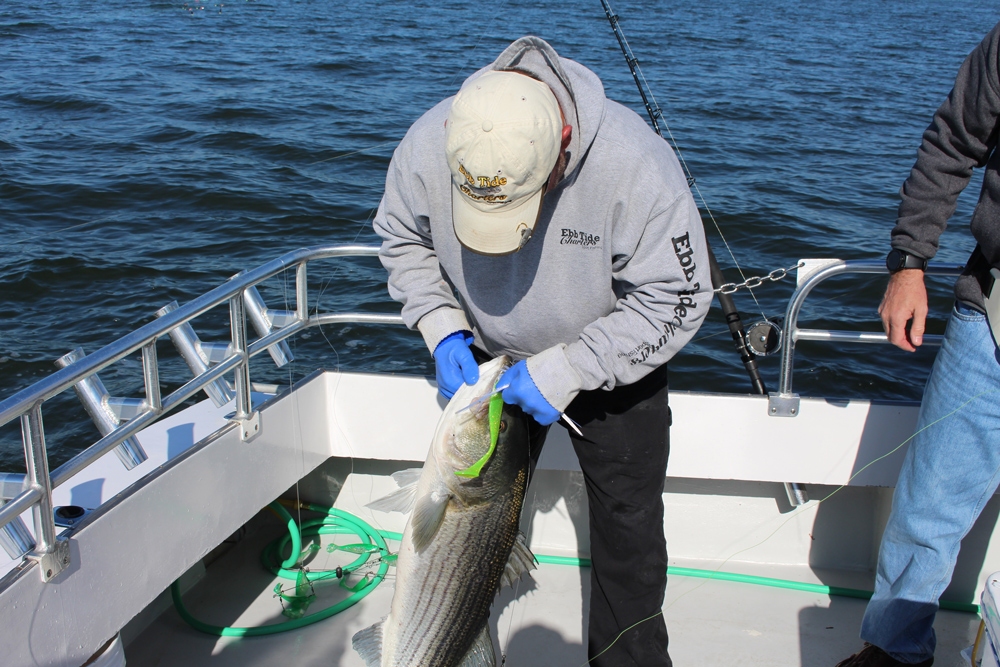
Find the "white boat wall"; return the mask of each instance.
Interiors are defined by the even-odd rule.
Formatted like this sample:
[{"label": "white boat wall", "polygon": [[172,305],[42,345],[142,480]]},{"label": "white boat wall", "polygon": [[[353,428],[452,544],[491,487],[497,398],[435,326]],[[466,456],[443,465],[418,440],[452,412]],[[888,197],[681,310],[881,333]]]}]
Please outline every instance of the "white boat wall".
[{"label": "white boat wall", "polygon": [[[303,664],[363,665],[350,646],[351,635],[387,614],[392,577],[351,609],[299,631],[265,637],[233,638],[207,636],[183,624],[169,603],[168,588],[179,579],[193,602],[228,598],[225,616],[232,626],[282,621],[272,590],[275,580],[257,564],[256,535],[283,529],[261,509],[279,497],[337,507],[389,533],[402,531],[406,516],[370,511],[364,504],[396,488],[390,474],[422,463],[444,402],[429,377],[318,370],[290,388],[253,386],[248,359],[315,325],[349,322],[401,325],[398,315],[310,312],[307,264],[352,255],[375,256],[375,246],[334,246],[300,250],[248,272],[67,367],[0,403],[0,426],[20,418],[29,470],[0,478],[5,504],[0,510],[4,550],[0,554],[0,655],[4,666],[83,665],[120,633],[129,664],[272,664],[293,654]],[[676,664],[831,665],[860,646],[857,633],[865,600],[722,580],[732,573],[844,589],[871,589],[876,556],[898,470],[916,419],[916,404],[798,397],[791,386],[795,340],[884,341],[884,335],[806,330],[796,327],[799,308],[813,286],[833,274],[886,272],[875,264],[836,261],[806,262],[786,313],[780,390],[769,396],[672,392],[671,454],[664,496],[670,567],[702,577],[671,576],[664,608]],[[555,564],[552,557],[520,586],[500,596],[491,621],[495,643],[510,665],[580,665],[585,662],[587,568]],[[527,496],[522,524],[534,554],[584,560],[588,554],[586,492],[566,431],[553,427]],[[43,424],[44,402],[138,353],[142,355],[146,393],[140,398],[98,397],[95,404],[113,417],[101,440],[55,471],[47,470]],[[230,307],[233,341],[220,345],[193,342],[202,365],[194,380],[161,397],[157,355],[171,350],[158,339],[183,337],[186,325],[212,308]],[[975,604],[988,574],[1000,570],[1000,545],[992,533],[999,509],[994,497],[964,543],[954,580],[942,598],[959,606]],[[980,619],[967,611],[941,611],[937,665],[959,665],[958,651],[972,644]],[[261,309],[252,286],[286,271],[296,274],[295,311]],[[249,590],[200,593],[240,568],[260,569],[266,581]],[[87,512],[64,530],[54,524],[53,507],[83,507]],[[256,339],[248,340],[244,319],[248,311],[261,324]],[[179,407],[204,389],[215,392],[214,399]],[[930,272],[953,275],[959,267],[936,266]],[[120,446],[133,436],[137,443],[128,455]]]}]

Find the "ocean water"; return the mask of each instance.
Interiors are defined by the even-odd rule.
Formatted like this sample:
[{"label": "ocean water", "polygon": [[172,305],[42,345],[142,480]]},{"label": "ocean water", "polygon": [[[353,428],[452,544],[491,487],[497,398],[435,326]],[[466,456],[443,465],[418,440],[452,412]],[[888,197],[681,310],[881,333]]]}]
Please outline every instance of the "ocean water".
[{"label": "ocean water", "polygon": [[[186,302],[246,269],[305,245],[378,241],[370,226],[393,148],[413,121],[521,34],[537,34],[602,77],[608,96],[643,113],[639,95],[598,0],[473,3],[295,0],[46,2],[0,3],[0,397],[8,396],[54,371],[54,360],[77,346],[91,352],[151,320],[155,311],[170,301]],[[998,19],[998,3],[979,0],[845,0],[841,2],[681,0],[620,0],[612,4],[680,151],[697,180],[706,227],[728,280],[763,274],[807,256],[881,260],[887,250],[900,186],[912,164],[922,131],[951,86],[957,67]],[[835,346],[805,342],[798,346],[794,387],[804,395],[917,400],[934,350],[909,355],[883,346]],[[254,380],[289,383],[319,367],[431,374],[434,367],[418,336],[399,327],[329,326],[293,341],[296,363],[279,371],[262,358],[253,367]],[[717,309],[692,344],[671,363],[673,388],[747,393],[751,389]],[[842,278],[816,290],[800,321],[819,328],[879,330],[876,312],[885,278]],[[312,272],[312,287],[322,308],[398,312],[385,290],[385,274],[376,261],[356,260]],[[96,438],[96,432],[70,394],[45,405],[46,432],[53,467]],[[937,259],[962,263],[973,245],[967,224],[980,186],[974,181],[962,198]],[[781,316],[793,285],[790,280],[736,295],[747,322]],[[137,395],[143,383],[138,359],[129,359],[101,377],[114,394]],[[19,431],[13,423],[0,430],[0,470],[24,471]],[[940,332],[950,301],[949,281],[934,281],[931,330]],[[166,390],[188,379],[164,345],[163,381]],[[205,341],[223,338],[226,312],[195,323]],[[276,279],[262,290],[272,308],[293,298],[287,283]],[[778,358],[759,360],[767,385],[777,385]]]}]

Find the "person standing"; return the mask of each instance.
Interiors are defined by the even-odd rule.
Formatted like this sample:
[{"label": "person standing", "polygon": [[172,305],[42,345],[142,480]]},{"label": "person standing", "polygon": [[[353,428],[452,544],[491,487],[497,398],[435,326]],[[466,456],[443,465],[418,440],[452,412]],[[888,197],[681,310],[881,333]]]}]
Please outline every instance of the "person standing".
[{"label": "person standing", "polygon": [[471,75],[455,96],[441,101],[414,123],[394,153],[373,227],[383,240],[379,256],[389,273],[388,286],[408,326],[419,330],[435,360],[439,392],[449,398],[460,385],[478,380],[478,360],[505,354],[517,361],[499,382],[505,403],[518,405],[534,419],[531,459],[536,463],[548,427],[565,415],[578,424],[581,434],[570,433],[588,490],[592,567],[588,649],[593,665],[669,666],[668,635],[661,613],[667,568],[662,499],[669,446],[666,362],[693,337],[709,309],[712,293],[703,225],[680,165],[670,148],[633,112],[606,98],[599,78],[585,66],[559,56],[547,42],[529,35],[511,43],[492,64]]},{"label": "person standing", "polygon": [[1000,482],[1000,357],[987,317],[986,297],[995,289],[989,269],[1000,268],[1000,154],[997,150],[1000,109],[1000,23],[963,62],[953,88],[924,133],[915,164],[901,190],[902,199],[887,261],[891,276],[879,310],[889,341],[908,352],[921,345],[928,308],[924,277],[927,261],[935,255],[940,237],[976,167],[985,168],[983,187],[970,226],[977,244],[955,285],[956,302],[924,392],[915,435],[909,446],[894,493],[891,513],[880,546],[874,594],[867,607],[860,633],[867,645],[858,653],[838,663],[838,667],[886,667],[904,665],[932,666],[935,647],[934,620],[940,596],[951,580],[960,544]]}]

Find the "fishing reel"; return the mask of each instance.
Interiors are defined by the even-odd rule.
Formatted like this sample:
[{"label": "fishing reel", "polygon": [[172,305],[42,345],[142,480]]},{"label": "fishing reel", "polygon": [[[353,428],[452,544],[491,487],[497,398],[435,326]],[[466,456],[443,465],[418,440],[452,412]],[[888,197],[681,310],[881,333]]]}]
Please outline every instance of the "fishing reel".
[{"label": "fishing reel", "polygon": [[746,329],[745,338],[745,345],[757,356],[768,356],[780,350],[783,332],[777,321],[765,320],[753,324]]}]

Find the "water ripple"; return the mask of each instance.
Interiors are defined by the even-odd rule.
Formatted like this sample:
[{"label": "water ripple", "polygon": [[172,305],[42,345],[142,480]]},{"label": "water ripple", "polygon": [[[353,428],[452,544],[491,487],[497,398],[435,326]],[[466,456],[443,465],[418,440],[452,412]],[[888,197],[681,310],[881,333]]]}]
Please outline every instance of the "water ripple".
[{"label": "water ripple", "polygon": [[[482,16],[481,6],[453,0],[420,0],[388,6],[375,0],[323,3],[269,0],[207,5],[161,0],[139,6],[125,0],[96,3],[0,4],[0,258],[0,384],[7,394],[52,371],[52,360],[78,345],[94,350],[146,321],[168,300],[188,301],[234,274],[299,247],[334,242],[378,242],[370,224],[393,149],[414,121],[519,35],[537,34],[599,74],[610,97],[646,114],[600,7],[542,0],[509,6],[502,21]],[[727,279],[763,274],[803,257],[882,258],[893,222],[898,190],[912,163],[921,132],[948,91],[959,63],[997,19],[989,3],[860,0],[832,3],[775,0],[764,5],[713,0],[618,0],[614,10],[725,239],[704,216]],[[796,387],[805,394],[916,399],[931,356],[803,344],[798,357]],[[298,363],[272,381],[300,378],[317,366],[428,373],[431,364],[419,336],[399,328],[325,327],[296,341]],[[746,392],[749,387],[721,318],[715,309],[696,342],[671,363],[674,388]],[[309,270],[320,305],[394,312],[379,264],[368,260]],[[803,313],[810,325],[842,329],[872,327],[882,281],[852,279],[828,286]],[[974,182],[962,198],[940,260],[961,262],[972,243],[966,225],[979,186]],[[779,316],[792,287],[789,280],[736,300],[748,319]],[[52,414],[54,466],[71,454],[85,427]],[[4,435],[0,437],[0,470],[17,468],[20,454]],[[289,300],[288,285],[279,281],[261,291],[277,304]],[[206,336],[224,336],[224,313],[199,326]],[[946,280],[939,283],[932,310],[942,314],[948,305]],[[776,383],[777,361],[760,362],[767,383]],[[166,383],[184,381],[182,369],[164,371]],[[126,391],[141,387],[121,372]]]}]

